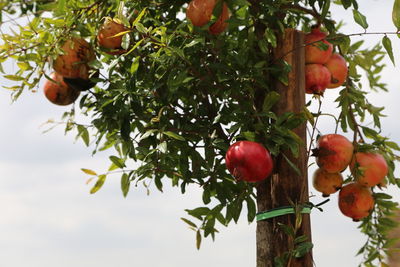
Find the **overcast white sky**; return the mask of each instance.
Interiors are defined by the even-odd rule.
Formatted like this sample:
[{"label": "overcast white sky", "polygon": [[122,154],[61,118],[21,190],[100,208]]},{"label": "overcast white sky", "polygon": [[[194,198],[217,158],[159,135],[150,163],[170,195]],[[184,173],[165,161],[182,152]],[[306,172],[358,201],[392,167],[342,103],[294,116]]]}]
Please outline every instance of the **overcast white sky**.
[{"label": "overcast white sky", "polygon": [[[179,218],[186,215],[184,209],[202,205],[199,191],[193,189],[185,195],[180,195],[177,189],[168,189],[162,194],[153,189],[149,197],[142,187],[132,187],[127,199],[122,198],[119,187],[119,177],[109,178],[102,189],[94,195],[88,194],[90,187],[85,184],[87,177],[79,170],[83,167],[104,171],[108,165],[108,152],[91,157],[91,151],[79,141],[75,143],[72,135],[65,136],[61,127],[43,135],[39,127],[50,118],[58,119],[69,108],[55,106],[48,102],[40,91],[34,94],[26,92],[16,103],[11,104],[9,92],[3,89],[0,93],[0,215],[0,266],[15,267],[27,266],[38,267],[91,267],[116,267],[139,266],[149,267],[206,266],[227,266],[232,267],[255,266],[255,223],[248,225],[244,219],[237,225],[232,224],[229,228],[221,228],[215,242],[206,239],[200,251],[195,250],[195,236]],[[365,239],[357,229],[358,224],[343,216],[337,208],[337,200],[335,195],[324,207],[325,212],[312,211],[312,224],[315,262],[318,267],[357,266],[360,261],[354,255]],[[400,144],[400,131],[398,127],[399,71],[388,62],[388,68],[381,79],[389,84],[390,94],[371,94],[370,101],[386,107],[388,117],[384,121],[385,134]],[[393,31],[391,16],[392,1],[365,1],[360,1],[360,9],[367,16],[371,31]],[[337,91],[331,90],[325,96],[325,112],[336,106],[332,102],[337,96]],[[361,32],[361,28],[348,19],[349,24],[344,28],[344,33]],[[399,60],[400,44],[397,38],[392,36],[395,57]],[[324,121],[322,130],[328,133],[334,130],[331,123]],[[383,36],[368,36],[368,43],[374,44]],[[337,20],[350,14],[339,9]],[[390,189],[398,201],[399,190]],[[323,200],[316,196],[312,201],[317,203]]]}]

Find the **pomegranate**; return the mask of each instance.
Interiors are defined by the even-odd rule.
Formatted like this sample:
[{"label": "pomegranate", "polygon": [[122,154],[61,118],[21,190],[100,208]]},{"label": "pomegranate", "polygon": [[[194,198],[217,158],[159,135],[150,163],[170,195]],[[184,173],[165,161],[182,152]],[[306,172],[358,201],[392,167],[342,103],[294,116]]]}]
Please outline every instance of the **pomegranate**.
[{"label": "pomegranate", "polygon": [[338,202],[340,211],[345,215],[353,219],[353,221],[358,221],[363,218],[367,217],[370,213],[374,206],[374,199],[371,190],[367,187],[363,186],[358,183],[350,183],[344,186],[343,186],[339,193]]},{"label": "pomegranate", "polygon": [[199,27],[203,26],[208,23],[211,19],[215,5],[217,0],[192,0],[189,4],[186,13],[187,18],[191,21],[193,25]]},{"label": "pomegranate", "polygon": [[343,178],[341,174],[339,173],[329,173],[323,169],[319,168],[314,172],[313,179],[313,185],[316,190],[320,192],[321,192],[323,197],[328,197],[329,195],[334,193],[338,191],[342,186],[343,182]]},{"label": "pomegranate", "polygon": [[229,19],[230,15],[230,13],[227,5],[224,1],[221,14],[216,22],[209,27],[210,34],[217,35],[221,33],[227,28],[228,24],[228,23],[225,21]]},{"label": "pomegranate", "polygon": [[386,161],[383,156],[377,153],[368,152],[357,152],[353,158],[350,165],[350,168],[357,182],[365,186],[372,187],[381,183],[382,183],[385,177],[388,173],[388,166]]},{"label": "pomegranate", "polygon": [[89,67],[87,63],[95,59],[95,55],[93,50],[89,43],[87,43],[84,39],[78,38],[72,38],[64,43],[61,48],[63,50],[64,54],[58,56],[53,63],[53,67],[56,72],[65,77],[70,78],[77,78],[88,79],[89,75]]},{"label": "pomegranate", "polygon": [[344,171],[351,161],[353,154],[354,147],[352,143],[345,137],[341,135],[337,134],[328,134],[320,137],[317,141],[317,148],[313,150],[313,155],[317,157],[316,162],[319,167],[325,170],[330,173],[336,173]]},{"label": "pomegranate", "polygon": [[305,63],[312,63],[323,64],[327,62],[331,56],[333,49],[333,45],[325,40],[327,34],[321,31],[319,27],[316,27],[311,30],[311,32],[305,35]]},{"label": "pomegranate", "polygon": [[123,37],[123,35],[117,35],[128,30],[126,28],[119,20],[107,17],[104,22],[99,31],[97,35],[97,40],[100,47],[105,48],[105,52],[112,55],[117,55],[126,52],[121,46]]},{"label": "pomegranate", "polygon": [[327,87],[331,81],[331,74],[328,69],[324,66],[320,64],[307,64],[305,68],[306,93],[311,94],[313,94],[322,95]]},{"label": "pomegranate", "polygon": [[53,103],[57,105],[67,105],[71,104],[79,97],[80,91],[70,87],[63,81],[63,77],[59,74],[54,71],[50,76],[54,81],[48,79],[44,82],[43,89],[45,95],[48,100]]},{"label": "pomegranate", "polygon": [[273,162],[271,156],[269,152],[265,147],[258,143],[250,141],[238,141],[230,146],[227,152],[225,157],[226,165],[230,173],[238,180],[243,180],[249,182],[255,182],[263,180],[267,178],[271,174],[273,166]]},{"label": "pomegranate", "polygon": [[325,65],[330,72],[331,74],[331,81],[327,88],[335,88],[341,86],[345,81],[347,77],[348,69],[347,64],[345,60],[340,54],[334,53],[333,53],[331,57]]}]

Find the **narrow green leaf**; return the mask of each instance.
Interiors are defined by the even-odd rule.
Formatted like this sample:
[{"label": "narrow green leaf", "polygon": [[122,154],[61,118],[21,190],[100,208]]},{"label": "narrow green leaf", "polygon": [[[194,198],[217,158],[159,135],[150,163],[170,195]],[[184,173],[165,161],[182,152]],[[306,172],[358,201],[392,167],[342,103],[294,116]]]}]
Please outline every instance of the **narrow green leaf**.
[{"label": "narrow green leaf", "polygon": [[394,65],[395,65],[395,61],[393,53],[392,44],[390,38],[385,35],[382,40],[382,43],[388,54],[393,64]]},{"label": "narrow green leaf", "polygon": [[92,175],[97,176],[97,173],[94,171],[90,169],[81,168],[81,170],[85,173],[89,175]]},{"label": "narrow green leaf", "polygon": [[196,247],[199,251],[201,244],[201,238],[202,240],[201,234],[199,229],[196,233]]},{"label": "narrow green leaf", "polygon": [[126,166],[123,159],[120,158],[115,156],[110,156],[109,159],[118,167],[122,169],[122,168],[126,167]]},{"label": "narrow green leaf", "polygon": [[400,30],[400,0],[395,0],[392,12],[392,20],[397,29]]},{"label": "narrow green leaf", "polygon": [[99,174],[98,179],[95,184],[90,191],[91,194],[93,194],[97,192],[103,185],[106,179],[106,175],[100,175]]},{"label": "narrow green leaf", "polygon": [[185,138],[173,132],[169,131],[164,131],[166,132],[162,132],[166,135],[177,140],[184,141],[185,141]]},{"label": "narrow green leaf", "polygon": [[280,96],[277,92],[273,91],[270,91],[266,96],[264,100],[263,107],[263,112],[265,112],[270,111],[273,106],[279,101]]},{"label": "narrow green leaf", "polygon": [[136,57],[132,63],[130,70],[131,75],[132,74],[136,73],[139,67],[140,60],[140,56]]},{"label": "narrow green leaf", "polygon": [[361,26],[362,28],[366,29],[368,28],[368,24],[365,16],[358,11],[359,10],[353,9],[353,15],[355,22]]},{"label": "narrow green leaf", "polygon": [[180,219],[190,226],[194,228],[197,228],[197,225],[191,221],[185,218],[181,217]]},{"label": "narrow green leaf", "polygon": [[130,186],[130,182],[129,175],[125,173],[121,176],[121,189],[124,197],[126,197],[129,191]]}]

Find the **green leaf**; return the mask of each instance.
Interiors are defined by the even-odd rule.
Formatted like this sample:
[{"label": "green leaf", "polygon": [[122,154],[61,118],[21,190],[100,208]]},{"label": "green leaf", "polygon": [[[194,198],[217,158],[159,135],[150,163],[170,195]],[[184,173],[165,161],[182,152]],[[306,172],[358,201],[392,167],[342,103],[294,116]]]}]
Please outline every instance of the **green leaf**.
[{"label": "green leaf", "polygon": [[368,28],[368,24],[365,16],[358,11],[359,10],[353,9],[353,15],[355,22],[361,26],[362,28],[366,29]]},{"label": "green leaf", "polygon": [[97,173],[94,171],[90,169],[81,168],[81,170],[85,173],[89,175],[92,175],[97,176]]},{"label": "green leaf", "polygon": [[250,197],[246,199],[248,213],[247,216],[248,222],[252,222],[254,219],[256,215],[256,205],[254,200]]},{"label": "green leaf", "polygon": [[136,73],[139,67],[140,60],[140,56],[137,57],[136,56],[132,63],[130,70],[131,75],[132,74]]},{"label": "green leaf", "polygon": [[266,96],[264,100],[263,107],[263,112],[265,112],[270,111],[273,106],[279,101],[280,97],[279,93],[278,93],[274,91],[270,91]]},{"label": "green leaf", "polygon": [[121,189],[124,197],[126,197],[129,191],[130,187],[130,182],[129,175],[125,173],[123,173],[123,175],[121,177]]},{"label": "green leaf", "polygon": [[77,137],[81,137],[81,138],[84,142],[86,146],[89,146],[89,141],[90,143],[89,137],[89,133],[87,129],[87,128],[82,125],[77,125],[78,133]]},{"label": "green leaf", "polygon": [[100,175],[99,174],[98,179],[95,184],[90,191],[91,194],[93,194],[97,192],[103,185],[106,179],[106,175]]},{"label": "green leaf", "polygon": [[389,38],[385,35],[382,40],[382,43],[390,58],[393,64],[394,65],[395,65],[395,61],[393,53],[392,44],[390,38]]},{"label": "green leaf", "polygon": [[199,250],[200,249],[202,237],[201,236],[200,230],[199,229],[196,233],[196,248]]},{"label": "green leaf", "polygon": [[393,7],[392,14],[392,19],[393,23],[398,30],[400,30],[400,0],[395,0]]},{"label": "green leaf", "polygon": [[115,156],[110,156],[109,158],[117,167],[121,168],[121,169],[126,167],[126,166],[123,159],[120,158]]},{"label": "green leaf", "polygon": [[169,131],[164,131],[166,132],[162,132],[166,135],[177,140],[184,141],[185,141],[185,138],[173,132]]},{"label": "green leaf", "polygon": [[185,218],[181,217],[180,219],[190,226],[194,228],[197,228],[197,225],[191,221]]}]

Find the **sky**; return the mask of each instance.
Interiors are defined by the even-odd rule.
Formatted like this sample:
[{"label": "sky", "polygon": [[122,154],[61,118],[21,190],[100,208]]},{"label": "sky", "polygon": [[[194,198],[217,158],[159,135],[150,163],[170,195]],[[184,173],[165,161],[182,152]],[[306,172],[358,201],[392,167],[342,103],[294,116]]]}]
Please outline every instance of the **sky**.
[{"label": "sky", "polygon": [[[47,101],[40,90],[36,93],[24,93],[17,102],[11,103],[10,92],[0,88],[0,266],[15,267],[27,266],[38,267],[92,267],[117,267],[140,266],[148,267],[211,266],[232,267],[255,266],[255,223],[250,224],[244,219],[226,228],[220,227],[214,243],[211,239],[203,240],[202,248],[198,252],[195,247],[195,234],[178,218],[186,216],[184,209],[197,207],[202,204],[199,190],[193,187],[183,196],[177,189],[167,188],[163,194],[152,188],[149,197],[142,186],[132,187],[127,199],[122,197],[118,176],[110,177],[102,189],[94,195],[89,194],[90,186],[86,185],[87,176],[79,168],[89,168],[100,172],[107,169],[111,152],[104,152],[91,156],[92,149],[85,147],[81,140],[75,141],[72,134],[65,135],[63,125],[45,134],[43,124],[49,119],[58,120],[68,108],[54,105]],[[331,197],[331,201],[323,206],[324,212],[313,210],[311,218],[315,265],[323,267],[357,266],[361,259],[354,256],[366,238],[356,229],[358,225],[339,212],[336,195]],[[388,117],[383,120],[384,134],[400,144],[400,130],[398,122],[400,91],[399,69],[386,60],[388,66],[381,79],[389,84],[390,93],[371,94],[370,101],[378,106],[385,106]],[[370,26],[368,32],[395,30],[391,20],[392,1],[382,1],[362,0],[360,4],[360,11],[366,15]],[[353,23],[349,13],[337,7],[334,18],[338,21],[344,18],[348,23],[343,29],[344,33],[362,32],[361,27]],[[338,92],[330,89],[324,99],[324,111],[332,111],[336,107],[333,102]],[[331,121],[322,121],[321,128],[327,134],[334,130]],[[396,37],[391,36],[395,53],[395,58],[399,58],[400,42]],[[374,45],[383,36],[367,35],[367,44]],[[398,189],[388,188],[396,200],[400,200]],[[315,196],[312,201],[317,204],[323,199]],[[317,194],[311,187],[310,193]]]}]

